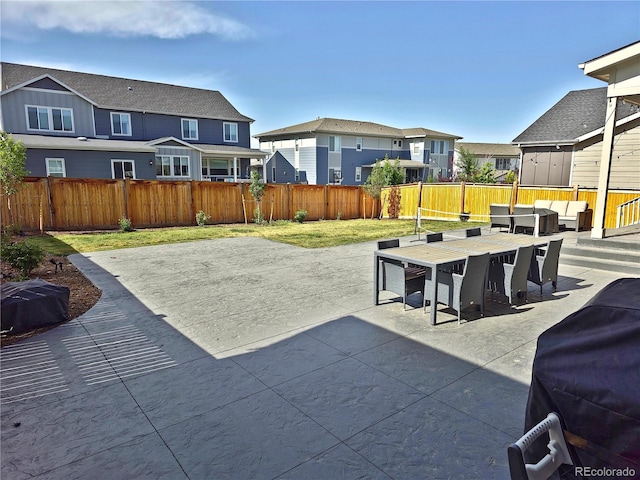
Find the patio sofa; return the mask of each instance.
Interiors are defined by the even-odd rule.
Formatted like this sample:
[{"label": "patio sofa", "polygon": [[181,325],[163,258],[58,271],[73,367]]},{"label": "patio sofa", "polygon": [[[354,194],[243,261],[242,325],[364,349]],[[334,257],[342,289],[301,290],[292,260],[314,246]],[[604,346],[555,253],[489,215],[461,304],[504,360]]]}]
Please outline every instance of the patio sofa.
[{"label": "patio sofa", "polygon": [[571,229],[576,231],[591,230],[593,210],[589,209],[587,201],[545,200],[536,200],[534,203],[534,209],[549,209],[558,213],[558,224],[566,229]]}]

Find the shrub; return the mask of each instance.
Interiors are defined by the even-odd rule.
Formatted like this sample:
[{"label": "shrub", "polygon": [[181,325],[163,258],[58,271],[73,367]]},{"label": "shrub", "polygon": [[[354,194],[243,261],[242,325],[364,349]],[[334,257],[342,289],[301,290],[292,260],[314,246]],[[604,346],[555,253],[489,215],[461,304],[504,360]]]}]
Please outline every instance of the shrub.
[{"label": "shrub", "polygon": [[44,250],[36,244],[32,244],[26,241],[10,243],[3,241],[1,245],[1,253],[3,260],[8,262],[14,268],[19,269],[22,280],[28,278],[30,272],[40,264],[44,258],[45,254]]},{"label": "shrub", "polygon": [[299,210],[295,213],[294,220],[300,223],[303,223],[307,215],[307,211],[305,210]]},{"label": "shrub", "polygon": [[132,224],[130,219],[125,217],[123,217],[118,220],[120,231],[125,232],[129,232],[133,231]]},{"label": "shrub", "polygon": [[196,214],[195,218],[198,226],[205,226],[206,222],[212,217],[202,210],[199,210]]},{"label": "shrub", "polygon": [[393,185],[390,190],[389,196],[389,200],[388,213],[390,218],[395,219],[399,218],[399,216],[401,205],[401,195],[399,187]]}]

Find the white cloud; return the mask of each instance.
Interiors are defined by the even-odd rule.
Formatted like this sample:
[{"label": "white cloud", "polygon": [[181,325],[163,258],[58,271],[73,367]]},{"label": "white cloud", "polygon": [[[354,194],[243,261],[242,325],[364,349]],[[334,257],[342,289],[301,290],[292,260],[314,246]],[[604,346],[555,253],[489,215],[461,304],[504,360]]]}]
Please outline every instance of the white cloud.
[{"label": "white cloud", "polygon": [[172,0],[162,1],[36,1],[2,1],[3,24],[33,25],[43,30],[62,29],[75,33],[86,34],[103,34],[122,37],[147,36],[169,39],[178,39],[197,34],[209,34],[232,40],[244,39],[252,36],[253,32],[245,25],[233,19],[212,13],[193,2]]}]

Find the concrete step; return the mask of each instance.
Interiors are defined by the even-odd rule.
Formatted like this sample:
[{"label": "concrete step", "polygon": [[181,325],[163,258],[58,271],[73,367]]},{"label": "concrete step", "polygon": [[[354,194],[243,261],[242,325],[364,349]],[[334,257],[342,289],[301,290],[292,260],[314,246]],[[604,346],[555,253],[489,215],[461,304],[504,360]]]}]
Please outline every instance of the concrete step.
[{"label": "concrete step", "polygon": [[615,260],[609,258],[591,257],[574,252],[575,254],[564,253],[564,247],[560,254],[559,261],[560,264],[579,266],[596,269],[617,272],[621,274],[640,277],[640,264],[637,260],[634,262]]},{"label": "concrete step", "polygon": [[562,245],[561,254],[580,257],[584,257],[590,259],[594,259],[615,261],[624,262],[637,265],[640,265],[640,250],[628,250],[613,248],[606,248],[591,246],[582,246],[578,245],[574,246],[570,245]]},{"label": "concrete step", "polygon": [[618,239],[614,238],[599,239],[587,238],[581,237],[577,239],[577,245],[581,247],[587,247],[611,249],[631,251],[635,251],[640,252],[640,241],[636,235],[631,236],[622,236]]}]

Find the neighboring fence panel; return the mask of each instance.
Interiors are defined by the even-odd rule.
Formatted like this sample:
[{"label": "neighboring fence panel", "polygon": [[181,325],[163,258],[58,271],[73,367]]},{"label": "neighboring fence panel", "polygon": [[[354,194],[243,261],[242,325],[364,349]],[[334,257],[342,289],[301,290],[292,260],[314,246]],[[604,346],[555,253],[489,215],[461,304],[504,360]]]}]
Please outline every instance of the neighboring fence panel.
[{"label": "neighboring fence panel", "polygon": [[96,229],[112,228],[117,225],[119,218],[125,215],[124,192],[124,180],[111,180],[71,179],[52,177],[48,177],[50,199],[52,222],[51,228],[55,230],[63,230],[84,229],[87,224]]},{"label": "neighboring fence panel", "polygon": [[42,224],[43,229],[48,229],[52,227],[51,216],[51,212],[49,208],[49,198],[46,179],[42,178],[27,178],[17,193],[11,197],[11,209],[12,217],[9,211],[7,198],[3,195],[3,200],[0,206],[0,213],[3,226],[13,223],[18,224],[24,230],[38,230]]},{"label": "neighboring fence panel", "polygon": [[141,227],[191,225],[196,221],[192,218],[191,199],[191,182],[179,181],[135,180],[126,180],[127,213],[133,225]]},{"label": "neighboring fence panel", "polygon": [[298,210],[307,210],[306,220],[318,220],[326,217],[326,208],[325,187],[320,185],[291,185],[290,192],[290,213],[292,219]]},{"label": "neighboring fence panel", "polygon": [[528,187],[519,186],[517,192],[517,204],[531,205],[534,204],[535,200],[541,199],[542,200],[565,200],[569,201],[573,200],[574,192],[573,188],[567,187]]},{"label": "neighboring fence panel", "polygon": [[481,185],[475,184],[465,186],[465,192],[464,207],[465,211],[471,213],[470,221],[488,221],[490,211],[489,204],[510,204],[513,189],[512,185]]},{"label": "neighboring fence panel", "polygon": [[[199,210],[203,210],[211,218],[207,222],[214,223],[238,223],[244,221],[242,201],[242,184],[238,184],[223,182],[192,181],[191,184],[191,190],[193,209],[191,213],[194,221],[195,215]],[[248,214],[250,219],[253,216],[252,211]]]},{"label": "neighboring fence panel", "polygon": [[360,189],[347,186],[336,186],[332,188],[327,187],[328,202],[326,219],[336,219],[339,217],[342,219],[352,219],[359,218],[361,210]]}]

